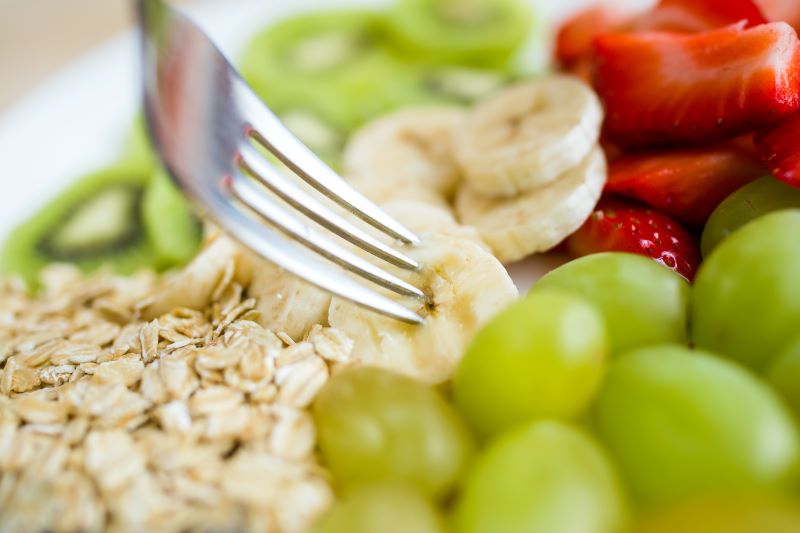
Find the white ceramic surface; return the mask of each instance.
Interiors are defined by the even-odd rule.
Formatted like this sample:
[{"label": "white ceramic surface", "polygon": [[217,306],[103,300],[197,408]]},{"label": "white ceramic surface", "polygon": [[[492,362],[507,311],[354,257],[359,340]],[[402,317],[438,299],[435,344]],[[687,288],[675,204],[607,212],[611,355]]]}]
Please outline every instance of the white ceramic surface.
[{"label": "white ceramic surface", "polygon": [[[116,157],[139,103],[137,48],[134,33],[129,32],[97,48],[55,74],[44,84],[31,92],[8,111],[0,116],[0,241],[23,218],[56,194],[71,178],[111,162]],[[228,57],[235,58],[253,33],[273,21],[295,12],[340,6],[381,6],[390,4],[392,0],[215,0],[194,5],[186,12],[207,31]],[[530,0],[537,14],[539,28],[552,28],[565,16],[592,0]],[[541,273],[559,262],[558,258],[538,258],[510,268],[521,288],[526,287]],[[524,60],[529,63],[543,60],[541,56],[530,56]],[[640,3],[648,0],[626,0]]]}]

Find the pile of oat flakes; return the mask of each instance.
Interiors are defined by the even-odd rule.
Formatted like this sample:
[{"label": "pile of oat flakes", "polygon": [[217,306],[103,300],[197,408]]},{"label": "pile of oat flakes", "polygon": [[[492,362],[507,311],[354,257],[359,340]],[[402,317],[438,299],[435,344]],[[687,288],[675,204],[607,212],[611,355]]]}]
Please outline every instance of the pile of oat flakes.
[{"label": "pile of oat flakes", "polygon": [[334,498],[327,476],[315,457],[315,428],[307,408],[334,369],[349,364],[352,342],[336,330],[315,325],[304,339],[295,340],[257,325],[255,303],[230,274],[218,279],[209,305],[202,311],[178,308],[147,322],[141,312],[158,286],[157,276],[145,273],[125,279],[102,273],[85,279],[69,267],[57,266],[45,271],[43,292],[33,298],[21,285],[11,281],[0,282],[0,531],[94,532],[103,531],[304,531]]}]

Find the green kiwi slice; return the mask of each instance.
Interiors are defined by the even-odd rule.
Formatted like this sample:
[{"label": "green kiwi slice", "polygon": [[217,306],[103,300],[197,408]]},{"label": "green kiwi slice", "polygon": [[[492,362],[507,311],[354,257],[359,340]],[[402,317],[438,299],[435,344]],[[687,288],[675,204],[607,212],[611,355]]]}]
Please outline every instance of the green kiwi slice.
[{"label": "green kiwi slice", "polygon": [[133,164],[121,164],[84,177],[59,195],[36,214],[13,231],[0,253],[0,270],[21,276],[33,287],[37,286],[39,271],[50,262],[72,262],[88,273],[107,263],[119,274],[130,274],[141,268],[155,266],[158,261],[156,252],[147,238],[142,219],[141,209],[146,187],[151,173],[150,167]]},{"label": "green kiwi slice", "polygon": [[158,268],[168,268],[181,265],[193,258],[200,246],[202,238],[202,224],[193,213],[186,199],[172,181],[164,170],[158,170],[146,187],[142,200],[142,221],[146,235],[158,256]]},{"label": "green kiwi slice", "polygon": [[531,27],[531,14],[521,0],[399,0],[390,12],[388,19],[388,31],[397,42],[411,51],[428,57],[468,64],[485,65],[504,64],[525,40]]},{"label": "green kiwi slice", "polygon": [[[418,68],[407,80],[407,84],[402,91],[398,89],[398,105],[423,104],[470,105],[514,81],[515,76],[507,70],[482,68],[451,65],[426,65]],[[404,87],[401,83],[398,87]]]}]

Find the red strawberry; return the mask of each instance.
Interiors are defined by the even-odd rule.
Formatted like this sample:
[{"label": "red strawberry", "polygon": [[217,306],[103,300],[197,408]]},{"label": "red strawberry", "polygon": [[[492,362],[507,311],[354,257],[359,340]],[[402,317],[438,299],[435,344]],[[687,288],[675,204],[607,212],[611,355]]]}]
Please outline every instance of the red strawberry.
[{"label": "red strawberry", "polygon": [[796,0],[755,0],[764,15],[771,21],[781,21],[789,23],[796,28],[800,28],[800,1]]},{"label": "red strawberry", "polygon": [[732,192],[756,178],[766,175],[768,171],[758,158],[750,135],[741,143],[730,142],[704,147],[668,150],[664,151],[639,153],[624,156],[610,164],[606,191],[638,200],[685,223],[692,225],[703,225],[716,206]]},{"label": "red strawberry", "polygon": [[580,256],[609,251],[630,252],[650,257],[691,281],[700,263],[700,252],[696,241],[680,224],[669,217],[645,207],[611,198],[604,198],[581,228],[567,239],[567,247],[572,254]]},{"label": "red strawberry", "polygon": [[756,4],[751,0],[661,0],[655,8],[632,20],[627,26],[629,31],[666,31],[692,33],[701,32],[719,28],[745,20],[748,27],[768,22]]},{"label": "red strawberry", "polygon": [[627,17],[614,9],[602,6],[593,6],[579,13],[566,21],[559,29],[556,40],[556,57],[562,65],[570,67],[587,57],[592,55],[594,38],[599,35],[613,31],[623,23]]},{"label": "red strawberry", "polygon": [[745,29],[745,21],[721,29],[697,34],[685,34],[654,32],[603,35],[595,40],[597,89],[606,106],[606,129],[614,140],[625,145],[650,145],[664,143],[706,142],[736,135],[776,123],[796,111],[800,105],[800,42],[795,31],[785,23],[772,23]]},{"label": "red strawberry", "polygon": [[761,131],[756,136],[756,141],[761,157],[776,177],[795,187],[800,187],[800,114],[796,114],[781,124]]}]

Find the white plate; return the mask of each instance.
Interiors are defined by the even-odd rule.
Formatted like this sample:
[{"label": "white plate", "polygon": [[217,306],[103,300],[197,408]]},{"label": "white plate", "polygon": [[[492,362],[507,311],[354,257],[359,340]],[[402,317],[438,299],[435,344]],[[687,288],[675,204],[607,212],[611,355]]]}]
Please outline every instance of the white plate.
[{"label": "white plate", "polygon": [[[139,104],[137,45],[133,32],[129,32],[99,47],[66,67],[0,117],[0,168],[3,191],[0,195],[0,241],[23,218],[58,193],[71,178],[111,162],[116,156]],[[391,0],[227,0],[195,4],[186,12],[207,31],[228,57],[235,58],[252,34],[271,22],[294,12],[338,6],[381,6],[390,4]],[[549,0],[530,0],[535,6],[541,27],[554,28],[558,20],[592,0],[563,0],[556,6]],[[511,268],[513,275],[521,286],[527,286],[543,270],[553,265],[550,259]]]}]

